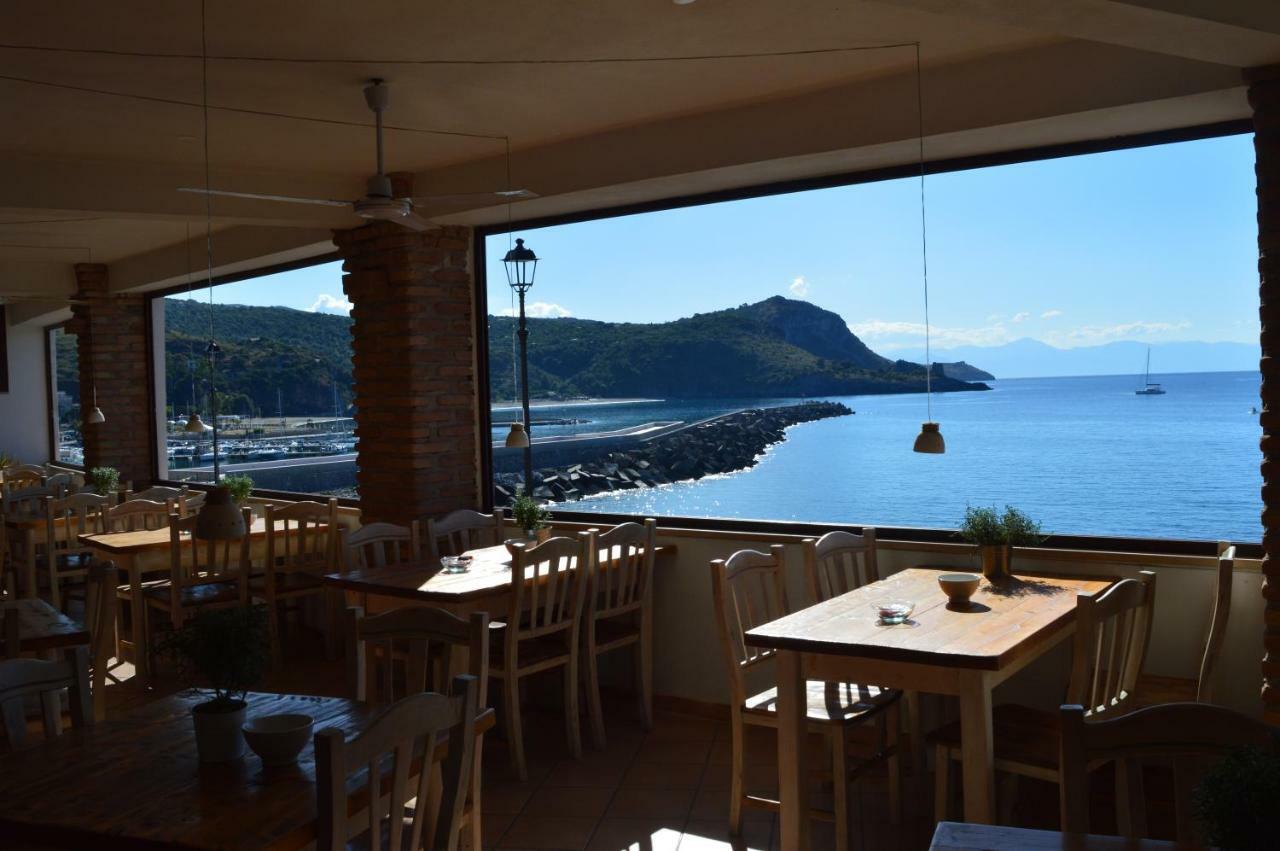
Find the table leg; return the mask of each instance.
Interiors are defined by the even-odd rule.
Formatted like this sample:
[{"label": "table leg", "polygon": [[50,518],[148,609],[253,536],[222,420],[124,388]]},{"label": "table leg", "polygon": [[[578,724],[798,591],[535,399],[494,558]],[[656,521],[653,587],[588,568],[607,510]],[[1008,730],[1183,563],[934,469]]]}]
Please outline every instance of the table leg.
[{"label": "table leg", "polygon": [[131,636],[133,643],[133,650],[135,674],[143,684],[149,684],[150,675],[149,662],[145,648],[145,617],[141,573],[135,561],[131,560],[128,568],[130,585],[131,611]]},{"label": "table leg", "polygon": [[994,808],[994,763],[992,725],[991,687],[985,677],[978,675],[967,678],[959,694],[962,746],[962,768],[965,822],[978,824],[992,824]]},{"label": "table leg", "polygon": [[778,709],[779,788],[781,808],[780,826],[782,851],[809,851],[808,749],[806,711],[805,678],[801,654],[788,651],[777,651],[776,658]]}]

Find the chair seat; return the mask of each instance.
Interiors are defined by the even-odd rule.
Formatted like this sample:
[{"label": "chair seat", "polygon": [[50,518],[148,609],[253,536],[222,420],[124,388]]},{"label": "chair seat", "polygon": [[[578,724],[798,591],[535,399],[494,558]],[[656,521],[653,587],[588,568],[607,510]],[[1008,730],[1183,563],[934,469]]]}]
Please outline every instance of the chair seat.
[{"label": "chair seat", "polygon": [[[995,760],[1024,764],[1057,771],[1059,764],[1060,723],[1058,714],[1017,704],[1001,704],[992,710],[993,747]],[[955,721],[935,730],[929,737],[930,741],[957,751],[962,745],[961,722]]]},{"label": "chair seat", "polygon": [[595,623],[596,644],[601,647],[639,640],[641,634],[639,625],[633,622],[634,619],[615,617],[601,619]]},{"label": "chair seat", "polygon": [[[92,561],[92,554],[88,552],[58,552],[55,557],[55,563],[57,571],[86,571]],[[37,565],[40,569],[47,567],[49,558],[45,555],[38,555],[36,561]]]},{"label": "chair seat", "polygon": [[[179,588],[179,605],[184,608],[226,603],[233,603],[239,601],[239,590],[235,582],[213,582]],[[144,583],[143,595],[145,603],[167,609],[171,606],[170,587],[169,579]]]},{"label": "chair seat", "polygon": [[[300,571],[292,571],[284,572],[276,571],[275,576],[275,586],[277,595],[290,595],[318,591],[323,589],[323,578],[318,575]],[[266,583],[266,575],[252,575],[249,584],[251,593],[260,594],[265,593]]]},{"label": "chair seat", "polygon": [[[521,669],[546,663],[561,658],[568,658],[569,651],[566,645],[568,631],[557,634],[521,640],[518,647],[518,662]],[[492,635],[490,642],[490,664],[491,672],[501,672],[506,669],[505,644],[502,634]]]},{"label": "chair seat", "polygon": [[[810,721],[834,724],[857,723],[891,705],[901,697],[900,690],[846,683],[829,683],[818,680],[808,680],[806,684],[807,716]],[[777,688],[771,688],[747,698],[743,705],[744,712],[753,714],[774,716],[777,711]]]}]

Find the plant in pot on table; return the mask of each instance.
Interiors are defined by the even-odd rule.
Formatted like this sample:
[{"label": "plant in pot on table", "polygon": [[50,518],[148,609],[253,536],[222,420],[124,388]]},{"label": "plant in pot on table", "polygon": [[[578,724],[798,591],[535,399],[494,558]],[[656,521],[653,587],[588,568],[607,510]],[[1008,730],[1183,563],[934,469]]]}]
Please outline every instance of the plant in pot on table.
[{"label": "plant in pot on table", "polygon": [[199,612],[165,640],[161,649],[177,657],[185,678],[202,683],[212,691],[212,698],[193,707],[192,714],[200,762],[223,762],[241,758],[244,748],[244,739],[241,731],[247,708],[246,693],[260,682],[265,668],[267,640],[266,611],[258,606],[236,606]]},{"label": "plant in pot on table", "polygon": [[1011,548],[1021,546],[1037,546],[1048,537],[1042,531],[1040,523],[1031,519],[1026,513],[1007,505],[1002,515],[995,507],[979,507],[967,506],[958,535],[967,542],[977,546],[981,559],[983,576],[990,582],[1003,582],[1012,578],[1011,566]]},{"label": "plant in pot on table", "polygon": [[546,539],[549,535],[551,512],[526,492],[522,492],[514,502],[512,508],[512,515],[517,524],[524,532],[527,540],[540,542]]},{"label": "plant in pot on table", "polygon": [[233,502],[237,505],[243,505],[252,493],[254,483],[252,478],[247,475],[238,474],[223,475],[220,485],[229,491]]},{"label": "plant in pot on table", "polygon": [[90,469],[86,477],[87,484],[98,496],[108,496],[113,495],[118,491],[120,478],[118,470],[112,467],[95,467]]}]

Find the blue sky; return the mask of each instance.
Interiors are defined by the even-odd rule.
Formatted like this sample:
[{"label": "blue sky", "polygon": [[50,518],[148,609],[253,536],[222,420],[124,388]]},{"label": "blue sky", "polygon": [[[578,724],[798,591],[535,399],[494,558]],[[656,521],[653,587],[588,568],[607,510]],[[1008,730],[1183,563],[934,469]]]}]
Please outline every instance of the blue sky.
[{"label": "blue sky", "polygon": [[[1065,348],[1124,339],[1153,342],[1187,340],[1256,342],[1258,336],[1255,210],[1252,137],[1248,135],[932,176],[926,181],[932,333],[935,346],[994,345],[1027,336]],[[781,295],[800,297],[839,313],[868,344],[883,353],[923,343],[919,183],[910,179],[763,198],[520,232],[541,259],[530,301],[533,314],[647,322],[662,321]],[[332,264],[218,288],[217,300],[335,311],[345,309],[338,265]],[[488,240],[490,310],[497,313],[512,304],[500,261],[508,242],[505,235]]]}]

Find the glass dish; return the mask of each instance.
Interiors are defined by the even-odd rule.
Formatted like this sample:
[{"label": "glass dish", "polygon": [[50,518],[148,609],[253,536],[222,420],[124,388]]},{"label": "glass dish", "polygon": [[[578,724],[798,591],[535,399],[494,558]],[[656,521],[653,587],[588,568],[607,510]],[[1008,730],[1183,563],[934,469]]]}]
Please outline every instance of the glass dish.
[{"label": "glass dish", "polygon": [[877,611],[880,623],[886,625],[897,625],[907,622],[914,608],[914,602],[900,599],[894,599],[875,602],[871,607]]},{"label": "glass dish", "polygon": [[472,561],[471,557],[461,556],[446,556],[441,558],[443,572],[447,574],[458,574],[468,572]]}]

